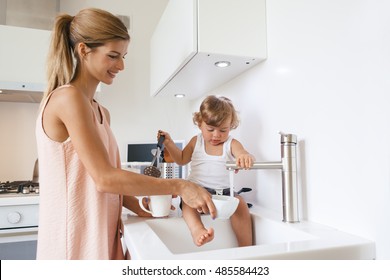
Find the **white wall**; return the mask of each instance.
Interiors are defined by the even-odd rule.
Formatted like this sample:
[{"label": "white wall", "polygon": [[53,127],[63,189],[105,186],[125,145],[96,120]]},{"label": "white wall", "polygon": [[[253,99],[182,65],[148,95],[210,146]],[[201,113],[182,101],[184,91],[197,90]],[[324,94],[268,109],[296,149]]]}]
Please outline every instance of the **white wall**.
[{"label": "white wall", "polygon": [[[268,0],[267,8],[268,58],[265,62],[212,92],[233,98],[243,122],[234,134],[261,161],[278,160],[280,155],[278,130],[297,134],[299,141],[300,185],[302,189],[302,217],[377,241],[377,259],[390,259],[390,152],[388,143],[390,138],[390,34],[389,1],[321,0]],[[246,197],[281,213],[280,173],[276,171],[249,171],[236,180],[236,186],[257,184],[256,198]],[[200,99],[193,102],[194,110],[198,108]]]},{"label": "white wall", "polygon": [[32,178],[34,164],[37,157],[35,134],[35,124],[38,108],[38,104],[26,103],[16,103],[0,102],[0,182],[6,181],[23,180],[31,180]]}]

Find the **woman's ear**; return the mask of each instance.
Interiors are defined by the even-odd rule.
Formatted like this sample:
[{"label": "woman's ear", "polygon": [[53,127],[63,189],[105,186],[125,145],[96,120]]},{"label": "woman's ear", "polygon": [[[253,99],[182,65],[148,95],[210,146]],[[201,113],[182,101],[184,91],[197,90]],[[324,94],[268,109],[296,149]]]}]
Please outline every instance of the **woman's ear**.
[{"label": "woman's ear", "polygon": [[91,49],[84,43],[82,42],[78,44],[77,49],[79,56],[81,59],[85,57],[90,51]]}]

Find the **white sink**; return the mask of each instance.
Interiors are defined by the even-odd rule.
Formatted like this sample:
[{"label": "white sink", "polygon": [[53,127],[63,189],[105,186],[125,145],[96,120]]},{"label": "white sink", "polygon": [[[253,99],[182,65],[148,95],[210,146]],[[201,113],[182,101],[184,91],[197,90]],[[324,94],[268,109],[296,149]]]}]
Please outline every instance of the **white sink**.
[{"label": "white sink", "polygon": [[122,218],[124,223],[124,237],[125,243],[130,252],[132,259],[223,259],[349,259],[375,259],[375,242],[322,225],[306,221],[295,223],[284,223],[279,216],[265,209],[255,207],[251,209],[255,246],[243,247],[238,247],[229,220],[213,220],[205,214],[202,219],[207,227],[213,227],[215,231],[214,240],[200,247],[194,245],[187,226],[182,218],[172,217],[159,219],[137,217],[125,213]]}]

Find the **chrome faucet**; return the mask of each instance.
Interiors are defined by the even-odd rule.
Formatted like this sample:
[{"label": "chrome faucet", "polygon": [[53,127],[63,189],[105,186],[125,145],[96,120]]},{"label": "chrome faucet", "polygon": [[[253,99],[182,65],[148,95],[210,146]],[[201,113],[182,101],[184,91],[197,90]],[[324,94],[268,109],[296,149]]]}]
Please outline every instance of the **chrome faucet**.
[{"label": "chrome faucet", "polygon": [[[298,194],[297,171],[297,162],[296,153],[297,137],[293,134],[285,134],[281,133],[281,161],[275,162],[255,162],[249,170],[262,169],[281,169],[282,173],[282,196],[283,218],[283,222],[299,222],[298,203]],[[225,167],[229,170],[234,170],[239,169],[234,161],[227,161]]]}]

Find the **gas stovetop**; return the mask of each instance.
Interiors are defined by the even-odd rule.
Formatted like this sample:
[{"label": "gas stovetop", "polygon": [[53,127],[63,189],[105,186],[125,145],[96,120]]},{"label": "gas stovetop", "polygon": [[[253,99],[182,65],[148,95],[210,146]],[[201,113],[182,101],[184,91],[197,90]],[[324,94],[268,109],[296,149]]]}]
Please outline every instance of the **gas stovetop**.
[{"label": "gas stovetop", "polygon": [[36,194],[34,195],[39,194],[39,183],[31,181],[9,181],[5,182],[0,182],[0,197],[3,195],[14,194],[23,195]]},{"label": "gas stovetop", "polygon": [[40,194],[39,196],[39,183],[31,181],[9,181],[5,182],[0,182],[0,233],[4,233],[4,229],[13,232],[16,228],[17,230],[35,228],[38,226],[38,211]]}]

